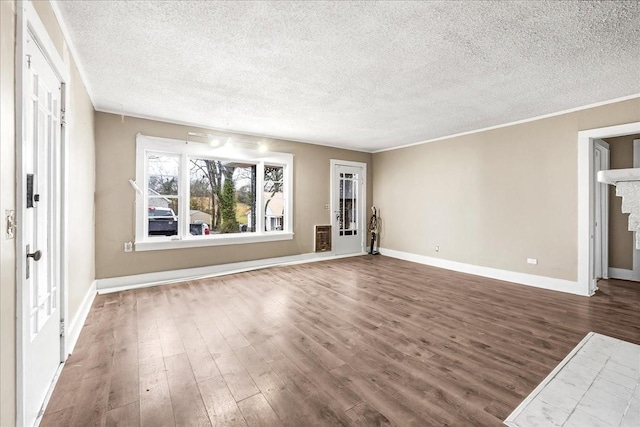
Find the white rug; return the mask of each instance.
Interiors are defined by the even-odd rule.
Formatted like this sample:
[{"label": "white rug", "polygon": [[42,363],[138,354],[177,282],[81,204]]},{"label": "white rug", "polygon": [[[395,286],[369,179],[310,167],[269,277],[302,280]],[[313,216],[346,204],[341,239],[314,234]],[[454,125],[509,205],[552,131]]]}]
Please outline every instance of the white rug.
[{"label": "white rug", "polygon": [[603,335],[590,332],[531,394],[518,406],[503,423],[509,426],[525,427],[544,426],[589,427],[640,427],[640,346]]}]

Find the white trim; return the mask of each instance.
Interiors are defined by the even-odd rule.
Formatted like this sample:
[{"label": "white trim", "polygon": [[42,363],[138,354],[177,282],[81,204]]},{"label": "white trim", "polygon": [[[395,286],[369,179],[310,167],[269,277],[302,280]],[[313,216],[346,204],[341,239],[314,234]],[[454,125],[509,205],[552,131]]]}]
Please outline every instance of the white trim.
[{"label": "white trim", "polygon": [[640,98],[640,94],[634,94],[628,96],[622,97],[565,110],[511,122],[449,135],[393,147],[374,150],[353,147],[346,145],[331,144],[315,141],[291,138],[284,136],[280,136],[252,133],[240,130],[225,129],[213,127],[209,124],[184,121],[177,120],[156,116],[134,113],[127,111],[104,107],[94,104],[95,111],[120,116],[124,115],[128,117],[146,120],[155,121],[192,127],[204,128],[212,131],[226,133],[220,137],[230,136],[228,134],[244,135],[252,137],[309,144],[353,151],[368,153],[372,154],[401,149],[462,136],[483,132],[549,118],[580,111],[634,99]]},{"label": "white trim", "polygon": [[197,128],[205,129],[208,131],[223,133],[223,135],[214,135],[222,139],[231,137],[236,138],[244,136],[256,138],[256,142],[264,139],[273,141],[294,142],[313,145],[371,154],[373,151],[360,148],[354,148],[343,145],[332,144],[315,141],[291,138],[280,136],[252,133],[240,130],[227,129],[212,127],[212,124],[191,122],[178,120],[156,116],[134,113],[127,111],[104,107],[94,104],[95,111],[98,112],[146,120]]},{"label": "white trim", "polygon": [[[204,143],[149,136],[138,133],[136,137],[136,180],[134,187],[142,185],[142,192],[136,191],[135,226],[135,251],[142,251],[214,246],[288,240],[293,239],[293,177],[294,157],[292,153],[265,152],[255,149],[230,148],[225,146],[212,147]],[[188,179],[181,175],[178,196],[181,200],[178,213],[179,233],[175,236],[160,236],[148,237],[148,227],[147,215],[148,197],[146,184],[147,180],[147,152],[159,152],[180,157],[180,174],[188,176],[188,157],[211,158],[218,160],[244,160],[256,165],[256,188],[264,188],[264,165],[282,166],[284,170],[283,183],[283,195],[285,202],[285,212],[284,231],[262,232],[263,222],[262,214],[264,209],[262,202],[262,194],[259,190],[256,195],[256,231],[249,233],[225,234],[214,234],[207,236],[194,237],[189,235],[189,204],[186,198],[189,191]],[[231,138],[231,143],[236,140]]]},{"label": "white trim", "polygon": [[520,425],[515,423],[515,420],[525,407],[529,404],[564,367],[578,352],[595,333],[590,331],[578,344],[553,370],[515,409],[504,421],[505,425],[516,427]]},{"label": "white trim", "polygon": [[610,267],[608,272],[610,280],[611,279],[617,279],[621,280],[634,281],[634,272],[633,270],[617,268]]},{"label": "white trim", "polygon": [[575,281],[528,274],[469,264],[404,252],[383,248],[379,248],[380,253],[386,256],[445,269],[489,278],[531,286],[535,287],[581,295],[586,295]]},{"label": "white trim", "polygon": [[[67,355],[72,353],[78,340],[79,336],[92,306],[94,300],[97,294],[96,285],[96,281],[94,280],[88,290],[80,306],[65,335],[67,336],[66,345],[65,350]],[[66,359],[59,366],[49,388],[42,406],[43,410],[39,415],[34,424],[34,427],[38,427],[41,422],[51,397],[66,363]]]},{"label": "white trim", "polygon": [[594,245],[592,232],[594,221],[594,194],[595,178],[593,156],[594,139],[601,139],[640,133],[640,121],[626,124],[586,130],[578,132],[578,207],[577,235],[578,251],[578,284],[581,294],[592,295],[597,287],[594,279]]},{"label": "white trim", "polygon": [[51,398],[64,367],[66,363],[62,362],[58,367],[55,374],[53,379],[46,394],[42,405],[42,409],[35,421],[33,427],[39,427],[49,402]]},{"label": "white trim", "polygon": [[74,317],[68,325],[66,325],[67,330],[66,333],[67,340],[66,341],[66,354],[72,354],[92,305],[97,294],[97,281],[94,280],[91,284],[85,296]]},{"label": "white trim", "polygon": [[[633,279],[630,280],[640,281],[640,249],[636,248],[635,244],[637,235],[633,235],[633,242],[632,246],[633,256],[632,260],[633,272]],[[640,168],[640,139],[634,139],[632,143],[633,145],[633,168]]]},{"label": "white trim", "polygon": [[25,216],[25,205],[24,198],[26,183],[23,177],[25,166],[25,160],[23,154],[24,127],[25,89],[25,69],[24,58],[26,46],[28,8],[23,7],[24,3],[17,3],[16,13],[15,98],[15,130],[16,162],[15,166],[16,180],[16,229],[15,233],[16,243],[16,274],[15,278],[16,294],[16,426],[24,425],[25,411],[25,382],[23,330],[24,316],[22,292],[23,292],[26,263],[22,256],[25,240],[22,226]]},{"label": "white trim", "polygon": [[[88,290],[76,314],[70,324],[66,333],[67,340],[65,342],[67,347],[63,350],[68,355],[72,353],[78,340],[79,336],[92,306],[94,300],[97,294],[96,285],[96,281],[94,280]],[[42,406],[43,410],[35,421],[34,427],[38,427],[43,417],[58,380],[63,369],[67,361],[63,361],[59,366],[48,391]]]},{"label": "white trim", "polygon": [[373,154],[405,148],[458,137],[497,129],[526,123],[558,116],[607,105],[634,99],[640,98],[640,93],[582,106],[547,114],[511,122],[478,129],[463,132],[444,136],[390,148],[387,148],[371,151]]},{"label": "white trim", "polygon": [[330,159],[330,222],[332,226],[332,251],[335,251],[338,235],[338,228],[335,223],[335,200],[336,198],[334,193],[335,177],[335,168],[337,165],[362,168],[362,186],[360,200],[360,205],[359,209],[360,213],[359,223],[360,225],[359,230],[361,237],[361,251],[366,252],[366,237],[367,233],[366,220],[367,216],[366,212],[367,206],[367,164],[362,162],[351,161],[336,159]]},{"label": "white trim", "polygon": [[[28,35],[32,37],[61,83],[61,106],[68,110],[70,106],[70,69],[58,52],[31,1],[26,0],[17,2],[16,13],[15,85],[16,197],[16,222],[18,226],[16,232],[16,382],[16,425],[25,425],[25,403],[30,397],[25,395],[25,345],[26,339],[24,335],[28,332],[28,326],[24,325],[24,304],[26,261],[24,227],[23,227],[26,209],[25,198],[26,191],[25,168],[25,159],[23,155],[23,148],[25,135],[24,114],[26,96],[25,65],[26,42]],[[67,223],[67,212],[65,208],[67,193],[66,148],[69,132],[69,124],[61,129],[59,145],[60,160],[58,166],[60,194],[51,195],[60,201],[60,209],[52,219],[58,226],[56,233],[59,238],[60,252],[54,262],[58,264],[56,271],[59,276],[59,292],[60,296],[59,307],[61,320],[66,319],[68,314],[67,293],[67,271],[65,263],[68,258],[66,237]],[[60,338],[60,359],[62,363],[65,359],[63,348],[65,340]]]},{"label": "white trim", "polygon": [[60,28],[67,46],[68,47],[74,62],[77,68],[90,100],[92,104],[95,104],[93,93],[88,76],[82,64],[73,40],[70,35],[67,25],[62,16],[62,14],[59,8],[57,0],[48,0],[51,6]]},{"label": "white trim", "polygon": [[231,234],[224,234],[187,238],[179,240],[164,239],[158,241],[148,240],[135,242],[135,251],[148,251],[187,248],[230,245],[277,241],[292,240],[294,236],[294,232],[271,231],[273,232],[258,232]]},{"label": "white trim", "polygon": [[[599,259],[601,279],[608,279],[609,256],[609,184],[597,183],[595,184],[601,191],[594,190],[596,218],[600,217],[600,228],[594,227],[594,233],[599,230],[600,246],[595,246],[596,252],[593,259]],[[594,167],[604,165],[601,170],[610,170],[610,147],[608,143],[600,139],[594,139],[594,155],[597,154],[601,157],[601,165],[594,165]],[[598,238],[595,242],[598,243]]]},{"label": "white trim", "polygon": [[[21,2],[23,3],[27,26],[44,55],[59,79],[64,82],[70,82],[70,74],[69,65],[65,63],[63,59],[59,54],[45,27],[40,18],[31,1],[25,0]],[[20,9],[19,4],[17,9]]]},{"label": "white trim", "polygon": [[323,253],[309,253],[282,257],[223,264],[204,267],[148,273],[135,275],[101,279],[97,279],[97,288],[98,294],[117,292],[153,286],[206,278],[232,274],[279,266],[300,264],[365,255],[366,253],[342,255],[336,255],[331,252]]}]

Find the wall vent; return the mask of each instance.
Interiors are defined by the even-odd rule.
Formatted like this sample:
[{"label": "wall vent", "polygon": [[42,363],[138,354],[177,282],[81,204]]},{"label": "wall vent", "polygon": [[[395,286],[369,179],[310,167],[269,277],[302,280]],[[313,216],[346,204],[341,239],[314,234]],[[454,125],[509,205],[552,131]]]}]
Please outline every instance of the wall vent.
[{"label": "wall vent", "polygon": [[331,225],[316,225],[315,227],[314,242],[315,252],[324,252],[331,251]]}]

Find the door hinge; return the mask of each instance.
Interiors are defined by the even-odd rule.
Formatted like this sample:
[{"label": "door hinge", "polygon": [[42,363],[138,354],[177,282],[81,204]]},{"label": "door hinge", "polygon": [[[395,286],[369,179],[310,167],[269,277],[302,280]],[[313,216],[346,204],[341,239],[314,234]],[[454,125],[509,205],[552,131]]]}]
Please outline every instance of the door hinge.
[{"label": "door hinge", "polygon": [[60,113],[61,121],[61,125],[62,127],[66,126],[66,111],[63,109],[61,109]]},{"label": "door hinge", "polygon": [[65,324],[64,320],[61,320],[60,323],[60,336],[63,337],[65,336]]},{"label": "door hinge", "polygon": [[29,54],[26,55],[27,59],[27,68],[30,69],[31,67],[31,55]]}]

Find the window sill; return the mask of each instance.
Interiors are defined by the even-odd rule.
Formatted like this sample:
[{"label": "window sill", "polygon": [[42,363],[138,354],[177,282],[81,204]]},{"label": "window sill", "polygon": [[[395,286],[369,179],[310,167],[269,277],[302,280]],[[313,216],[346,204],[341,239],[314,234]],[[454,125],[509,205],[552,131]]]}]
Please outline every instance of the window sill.
[{"label": "window sill", "polygon": [[253,233],[250,235],[235,235],[221,236],[221,235],[206,237],[190,237],[186,239],[178,240],[172,240],[169,238],[160,238],[142,241],[136,241],[135,246],[135,251],[147,251],[202,247],[231,245],[289,240],[293,239],[294,232],[270,232],[259,234]]}]

